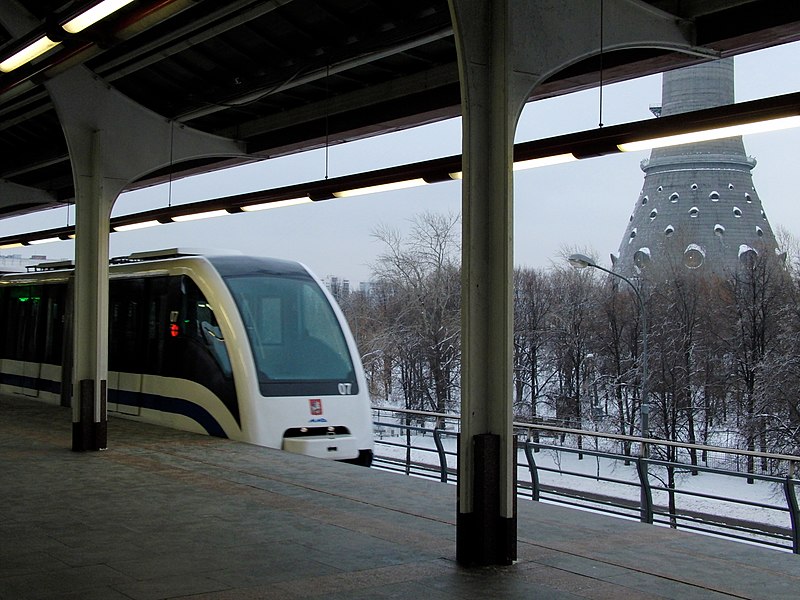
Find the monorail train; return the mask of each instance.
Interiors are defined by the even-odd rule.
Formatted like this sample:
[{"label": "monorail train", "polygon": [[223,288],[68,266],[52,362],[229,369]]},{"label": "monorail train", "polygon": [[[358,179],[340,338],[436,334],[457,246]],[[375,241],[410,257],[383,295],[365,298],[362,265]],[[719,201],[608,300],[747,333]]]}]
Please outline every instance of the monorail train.
[{"label": "monorail train", "polygon": [[[364,373],[354,341],[339,307],[322,284],[301,263],[233,254],[169,250],[111,260],[110,276],[108,412],[128,418],[310,455],[370,466],[373,444],[370,405]],[[72,345],[70,322],[72,266],[46,263],[30,273],[0,276],[0,392],[35,397],[50,403],[69,404]]]}]

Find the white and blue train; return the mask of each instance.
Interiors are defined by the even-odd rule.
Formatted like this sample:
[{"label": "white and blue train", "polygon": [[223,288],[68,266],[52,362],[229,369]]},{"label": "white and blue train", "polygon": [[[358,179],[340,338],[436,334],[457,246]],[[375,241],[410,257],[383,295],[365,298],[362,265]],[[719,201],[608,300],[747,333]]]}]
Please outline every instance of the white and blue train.
[{"label": "white and blue train", "polygon": [[[302,264],[284,260],[167,249],[113,260],[110,271],[108,412],[130,419],[247,442],[313,456],[371,465],[373,445],[370,404],[365,377],[355,342],[339,308],[324,286]],[[69,404],[72,345],[71,320],[71,267],[44,264],[31,273],[0,276],[0,392],[33,397],[55,404]]]}]

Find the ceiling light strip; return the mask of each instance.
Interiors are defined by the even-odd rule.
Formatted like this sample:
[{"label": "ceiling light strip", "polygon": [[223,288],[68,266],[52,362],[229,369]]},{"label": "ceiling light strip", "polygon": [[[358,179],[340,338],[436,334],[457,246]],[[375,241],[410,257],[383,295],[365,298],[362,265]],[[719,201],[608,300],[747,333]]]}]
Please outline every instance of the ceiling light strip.
[{"label": "ceiling light strip", "polygon": [[578,159],[572,152],[519,161],[514,162],[513,170],[516,171],[555,165],[576,161]]},{"label": "ceiling light strip", "polygon": [[624,152],[637,151],[681,145],[715,140],[745,135],[762,133],[787,129],[800,126],[800,116],[789,116],[780,118],[763,120],[746,123],[677,134],[618,144],[617,147]]},{"label": "ceiling light strip", "polygon": [[104,0],[79,14],[61,26],[67,32],[73,34],[78,33],[110,15],[134,0]]},{"label": "ceiling light strip", "polygon": [[193,213],[172,216],[171,219],[174,222],[185,222],[213,218],[230,214],[227,210],[219,209],[220,210],[215,210]]},{"label": "ceiling light strip", "polygon": [[333,192],[333,196],[339,198],[344,198],[368,194],[405,189],[425,185],[428,183],[423,177],[405,180],[385,183],[381,184],[362,187]]},{"label": "ceiling light strip", "polygon": [[131,223],[113,226],[113,230],[117,232],[129,231],[147,228],[156,226],[161,224],[161,222],[157,220],[148,220]]},{"label": "ceiling light strip", "polygon": [[267,202],[250,205],[243,205],[239,208],[245,212],[251,212],[298,205],[312,203],[312,201],[308,196],[297,198]]},{"label": "ceiling light strip", "polygon": [[30,245],[36,245],[56,242],[61,241],[60,237],[47,237],[49,238],[34,239],[27,242]]},{"label": "ceiling light strip", "polygon": [[10,72],[31,61],[58,45],[59,41],[52,41],[48,36],[43,36],[23,48],[14,54],[0,62],[0,71],[6,73]]}]

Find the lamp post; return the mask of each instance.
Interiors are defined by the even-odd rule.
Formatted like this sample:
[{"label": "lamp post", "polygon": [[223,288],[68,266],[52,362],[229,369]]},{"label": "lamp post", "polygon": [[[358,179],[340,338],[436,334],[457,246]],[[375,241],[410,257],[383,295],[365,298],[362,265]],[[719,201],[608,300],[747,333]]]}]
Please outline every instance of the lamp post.
[{"label": "lamp post", "polygon": [[[573,254],[568,257],[569,262],[574,268],[581,269],[588,267],[595,268],[620,279],[627,283],[635,293],[639,307],[640,316],[642,323],[642,377],[641,400],[641,434],[644,439],[649,438],[649,414],[650,408],[648,388],[648,364],[647,323],[646,312],[644,302],[639,290],[629,279],[622,275],[614,272],[599,265],[589,257],[582,254]],[[644,441],[641,445],[641,453],[645,458],[648,454],[647,445]]]}]

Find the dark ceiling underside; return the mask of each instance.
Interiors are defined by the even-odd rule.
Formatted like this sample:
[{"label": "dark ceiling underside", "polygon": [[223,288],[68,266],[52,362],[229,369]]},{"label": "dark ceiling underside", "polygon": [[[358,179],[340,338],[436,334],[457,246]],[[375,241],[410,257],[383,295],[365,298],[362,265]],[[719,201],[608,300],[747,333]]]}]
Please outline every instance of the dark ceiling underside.
[{"label": "dark ceiling underside", "polygon": [[[245,141],[249,153],[261,157],[277,156],[454,116],[460,113],[456,52],[447,0],[138,0],[84,35],[68,40],[37,63],[0,76],[0,179],[50,192],[54,200],[37,204],[0,197],[0,217],[71,201],[74,191],[66,144],[56,115],[42,82],[76,64],[83,64],[126,95],[150,110],[204,131]],[[729,55],[800,39],[800,3],[795,0],[651,0],[648,4],[694,23],[698,45]],[[660,51],[644,50],[611,53],[603,57],[604,81],[615,81],[687,64],[693,57]],[[536,89],[534,100],[597,85],[598,61],[588,60],[571,67]],[[44,28],[47,22],[75,4],[56,0],[19,0]],[[175,176],[220,166],[203,162],[177,166]],[[0,26],[0,43],[6,51],[21,41]],[[165,174],[155,173],[149,183]]]}]

